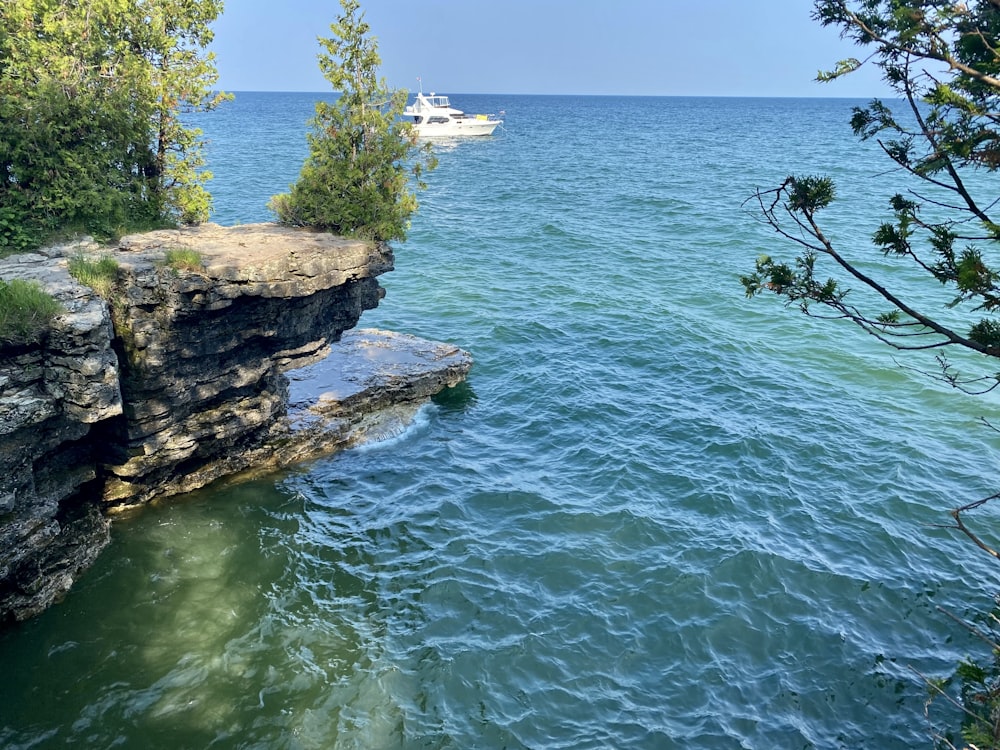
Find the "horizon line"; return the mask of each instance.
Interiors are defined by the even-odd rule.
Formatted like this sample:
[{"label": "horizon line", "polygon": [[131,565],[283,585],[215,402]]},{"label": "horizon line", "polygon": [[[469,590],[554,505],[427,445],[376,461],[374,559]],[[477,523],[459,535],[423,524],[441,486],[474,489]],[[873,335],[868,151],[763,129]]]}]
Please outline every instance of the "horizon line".
[{"label": "horizon line", "polygon": [[[541,97],[647,98],[715,98],[750,99],[849,99],[853,100],[862,99],[866,100],[877,99],[895,99],[900,98],[874,95],[821,95],[799,94],[645,94],[623,93],[524,93],[502,92],[449,92],[446,96],[500,96]],[[303,89],[233,89],[222,87],[214,90],[236,94],[240,93],[297,94],[327,95],[340,93],[333,91],[320,91]],[[414,93],[409,88],[407,93]]]}]

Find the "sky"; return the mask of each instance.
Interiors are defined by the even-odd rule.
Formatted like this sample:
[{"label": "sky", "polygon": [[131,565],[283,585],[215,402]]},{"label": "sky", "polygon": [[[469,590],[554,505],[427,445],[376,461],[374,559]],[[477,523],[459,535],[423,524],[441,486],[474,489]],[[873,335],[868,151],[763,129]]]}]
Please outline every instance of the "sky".
[{"label": "sky", "polygon": [[[811,19],[812,0],[360,0],[382,59],[381,74],[391,87],[417,90],[420,77],[423,89],[440,93],[708,96],[872,97],[889,95],[875,68],[868,66],[846,78],[822,85],[814,80],[818,71],[832,68],[837,60],[864,54],[834,28],[824,28]],[[223,91],[330,91],[317,66],[318,36],[330,36],[330,24],[341,12],[339,0],[225,0],[225,11],[214,24],[216,61]]]}]

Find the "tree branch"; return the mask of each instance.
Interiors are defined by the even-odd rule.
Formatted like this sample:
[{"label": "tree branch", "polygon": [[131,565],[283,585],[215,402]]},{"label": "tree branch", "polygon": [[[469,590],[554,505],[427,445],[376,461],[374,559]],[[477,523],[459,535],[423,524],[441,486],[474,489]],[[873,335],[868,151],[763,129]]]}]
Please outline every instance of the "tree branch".
[{"label": "tree branch", "polygon": [[951,511],[950,514],[955,520],[956,524],[953,528],[957,529],[966,535],[978,547],[996,559],[1000,559],[1000,553],[988,546],[974,533],[966,526],[961,516],[961,514],[978,508],[993,500],[1000,498],[1000,492],[995,494],[958,508]]},{"label": "tree branch", "polygon": [[[982,83],[1000,89],[1000,80],[966,65],[948,53],[935,51],[935,49],[947,50],[948,46],[940,36],[929,28],[926,28],[927,35],[936,42],[935,47],[928,47],[921,51],[915,51],[910,48],[905,48],[894,41],[881,35],[871,28],[856,14],[847,7],[846,2],[840,2],[839,6],[845,14],[845,18],[875,42],[881,45],[886,49],[905,54],[915,54],[920,59],[925,59],[945,63],[953,70],[957,70]],[[995,0],[989,0],[990,4],[1000,7]]]}]

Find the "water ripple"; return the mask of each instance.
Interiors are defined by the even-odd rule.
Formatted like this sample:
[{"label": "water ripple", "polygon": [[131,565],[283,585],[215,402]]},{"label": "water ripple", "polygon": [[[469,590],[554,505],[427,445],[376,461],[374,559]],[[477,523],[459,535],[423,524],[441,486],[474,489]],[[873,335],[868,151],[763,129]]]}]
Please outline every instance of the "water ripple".
[{"label": "water ripple", "polygon": [[[775,252],[775,238],[738,211],[749,192],[803,166],[867,185],[862,196],[845,192],[829,218],[841,241],[868,243],[862,225],[883,182],[856,153],[847,124],[850,101],[472,97],[470,109],[508,111],[509,132],[502,138],[444,146],[409,239],[397,249],[396,271],[383,279],[389,295],[365,323],[456,342],[476,355],[470,380],[425,411],[418,431],[253,484],[214,488],[153,509],[117,526],[112,548],[62,605],[0,640],[7,671],[0,744],[16,749],[66,746],[265,748],[898,748],[928,745],[923,713],[924,688],[907,669],[942,675],[972,646],[937,607],[961,613],[1000,585],[991,563],[936,525],[950,506],[992,492],[993,470],[981,457],[998,439],[975,425],[993,405],[939,389],[852,330],[799,317],[764,300],[745,301],[737,278],[760,252]],[[219,220],[259,221],[267,197],[295,177],[299,146],[290,144],[308,96],[259,95],[212,134]],[[576,124],[609,118],[624,136],[610,139]]]}]

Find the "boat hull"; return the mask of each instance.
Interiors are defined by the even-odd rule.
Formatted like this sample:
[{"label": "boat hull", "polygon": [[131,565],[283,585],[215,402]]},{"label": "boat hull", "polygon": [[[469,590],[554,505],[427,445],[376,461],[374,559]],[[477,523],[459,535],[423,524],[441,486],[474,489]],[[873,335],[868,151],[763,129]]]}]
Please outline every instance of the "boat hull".
[{"label": "boat hull", "polygon": [[419,137],[427,138],[440,137],[473,136],[490,136],[503,121],[497,120],[482,120],[469,118],[465,120],[455,120],[444,123],[431,123],[413,124],[413,128]]},{"label": "boat hull", "polygon": [[503,121],[492,116],[484,114],[469,115],[462,111],[451,106],[447,96],[432,94],[425,96],[421,90],[416,96],[416,100],[404,110],[403,115],[408,118],[413,118],[410,123],[418,137],[427,138],[441,137],[490,136]]}]

